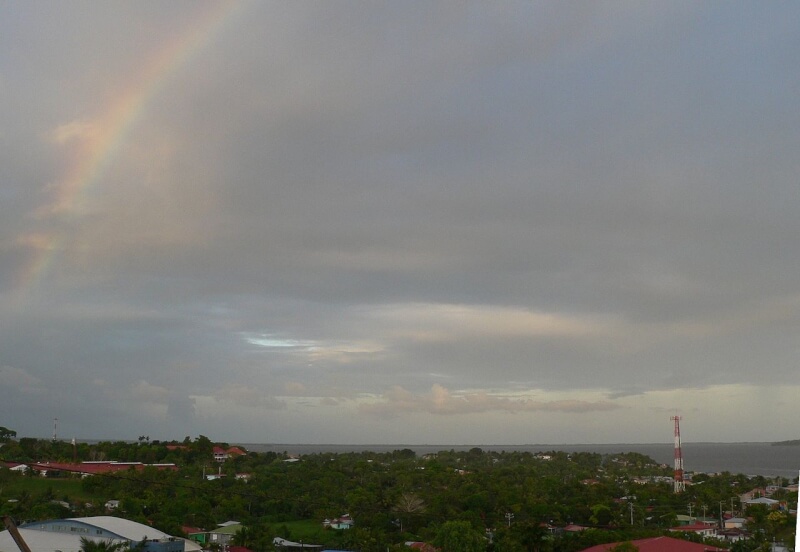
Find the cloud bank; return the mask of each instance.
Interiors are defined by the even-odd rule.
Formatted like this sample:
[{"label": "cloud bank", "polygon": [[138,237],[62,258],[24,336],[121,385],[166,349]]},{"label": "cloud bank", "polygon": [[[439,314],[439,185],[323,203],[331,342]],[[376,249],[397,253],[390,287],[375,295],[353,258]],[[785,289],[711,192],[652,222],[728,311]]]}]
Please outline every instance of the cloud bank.
[{"label": "cloud bank", "polygon": [[[797,328],[800,323],[800,193],[796,184],[798,137],[796,45],[800,8],[784,6],[510,4],[506,5],[195,3],[179,1],[164,5],[91,5],[77,18],[73,6],[9,6],[0,22],[0,146],[0,395],[4,425],[23,435],[49,436],[55,416],[65,432],[80,438],[174,438],[202,434],[224,441],[492,443],[670,441],[670,414],[682,413],[687,440],[790,440],[800,407],[785,394],[796,378]],[[740,407],[756,396],[770,417]]]}]

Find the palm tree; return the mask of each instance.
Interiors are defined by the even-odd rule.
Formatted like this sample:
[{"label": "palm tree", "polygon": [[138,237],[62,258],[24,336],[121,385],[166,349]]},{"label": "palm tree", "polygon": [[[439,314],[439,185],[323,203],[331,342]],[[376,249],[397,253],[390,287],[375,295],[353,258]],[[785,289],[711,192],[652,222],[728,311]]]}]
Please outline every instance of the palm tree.
[{"label": "palm tree", "polygon": [[130,549],[129,543],[123,541],[101,540],[95,541],[82,536],[80,539],[81,547],[80,546],[81,552],[124,552]]},{"label": "palm tree", "polygon": [[400,527],[400,531],[403,532],[403,518],[410,520],[413,516],[421,514],[425,511],[426,507],[424,502],[419,496],[414,493],[409,492],[405,492],[400,495],[394,509],[399,515]]},{"label": "palm tree", "polygon": [[251,532],[246,526],[242,526],[233,536],[231,540],[232,544],[248,548],[251,546],[252,536]]}]

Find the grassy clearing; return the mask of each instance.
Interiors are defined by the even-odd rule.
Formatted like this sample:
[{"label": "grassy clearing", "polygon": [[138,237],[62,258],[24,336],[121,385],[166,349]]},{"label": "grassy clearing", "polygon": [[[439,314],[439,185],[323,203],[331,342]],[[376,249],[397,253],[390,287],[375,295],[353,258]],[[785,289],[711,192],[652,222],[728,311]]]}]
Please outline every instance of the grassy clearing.
[{"label": "grassy clearing", "polygon": [[317,543],[326,540],[327,534],[320,521],[314,520],[301,520],[299,521],[291,521],[274,523],[272,526],[274,531],[281,536],[290,540],[298,542],[301,540],[311,543]]},{"label": "grassy clearing", "polygon": [[26,493],[34,497],[50,494],[55,500],[78,501],[85,502],[97,498],[83,491],[81,480],[72,478],[67,479],[20,476],[14,476],[3,479],[0,483],[0,499],[5,502],[10,499],[15,499]]}]

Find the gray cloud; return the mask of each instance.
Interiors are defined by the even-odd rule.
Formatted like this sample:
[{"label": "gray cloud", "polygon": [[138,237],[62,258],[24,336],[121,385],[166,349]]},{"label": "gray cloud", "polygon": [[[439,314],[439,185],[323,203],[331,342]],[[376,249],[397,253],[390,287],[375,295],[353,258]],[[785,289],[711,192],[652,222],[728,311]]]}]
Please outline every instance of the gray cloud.
[{"label": "gray cloud", "polygon": [[[560,440],[659,440],[627,421],[644,419],[656,396],[665,410],[696,408],[697,439],[719,440],[713,421],[724,411],[742,439],[791,438],[792,428],[777,422],[767,430],[724,404],[729,389],[758,396],[794,381],[800,289],[800,190],[797,186],[796,29],[800,13],[796,7],[613,4],[397,5],[213,4],[174,3],[159,5],[9,7],[0,24],[0,100],[8,109],[0,110],[0,378],[6,426],[25,434],[49,435],[54,416],[90,437],[182,436],[218,432],[221,440],[349,441],[357,423],[359,439],[447,440],[460,421],[481,415],[476,441],[526,440],[525,430],[544,418]],[[611,422],[584,435],[574,428],[576,416],[589,428],[598,410]],[[430,418],[409,434],[393,425],[400,416]],[[681,401],[702,391],[715,395],[692,406]]]},{"label": "gray cloud", "polygon": [[524,412],[539,412],[544,411],[566,413],[584,413],[613,410],[621,407],[611,402],[591,402],[579,400],[537,401],[496,396],[484,392],[474,393],[467,392],[455,393],[436,383],[427,394],[415,395],[401,387],[397,386],[383,394],[377,402],[364,403],[359,406],[359,412],[386,417],[391,417],[404,413],[426,413],[440,415],[454,415],[498,411],[511,413]]}]

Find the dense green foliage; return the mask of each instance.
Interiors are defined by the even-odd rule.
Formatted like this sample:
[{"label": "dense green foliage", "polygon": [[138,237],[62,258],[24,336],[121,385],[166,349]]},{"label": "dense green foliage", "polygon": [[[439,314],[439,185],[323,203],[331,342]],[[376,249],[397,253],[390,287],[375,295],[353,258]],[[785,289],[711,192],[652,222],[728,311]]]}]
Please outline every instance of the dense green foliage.
[{"label": "dense green foliage", "polygon": [[0,442],[4,443],[15,437],[16,437],[16,431],[7,428],[3,426],[0,426]]},{"label": "dense green foliage", "polygon": [[[238,520],[246,526],[233,541],[257,551],[270,550],[273,536],[363,552],[401,550],[403,541],[418,540],[434,543],[445,552],[488,550],[505,551],[576,551],[601,543],[631,540],[661,534],[692,508],[695,515],[739,508],[736,495],[768,481],[730,474],[698,475],[686,494],[672,493],[671,470],[638,453],[605,454],[552,452],[542,456],[526,452],[446,451],[420,458],[407,448],[390,453],[310,454],[292,462],[284,453],[248,454],[217,464],[212,457],[213,442],[203,436],[174,443],[161,443],[142,436],[137,442],[108,442],[89,445],[30,439],[9,440],[0,451],[5,460],[30,461],[112,460],[178,464],[179,470],[148,468],[87,477],[62,473],[60,478],[44,478],[0,470],[0,513],[28,519],[107,514],[104,504],[112,499],[121,501],[115,515],[152,525],[171,534],[181,534],[184,526],[211,528],[227,520]],[[754,546],[771,539],[792,540],[792,523],[784,513],[753,510]],[[356,521],[350,530],[323,529],[322,521],[347,513]],[[580,524],[588,529],[574,533],[561,530],[568,524]],[[225,477],[209,481],[205,475],[220,473]]]}]

